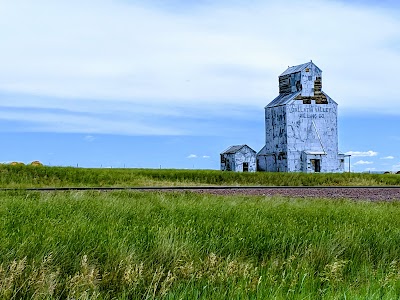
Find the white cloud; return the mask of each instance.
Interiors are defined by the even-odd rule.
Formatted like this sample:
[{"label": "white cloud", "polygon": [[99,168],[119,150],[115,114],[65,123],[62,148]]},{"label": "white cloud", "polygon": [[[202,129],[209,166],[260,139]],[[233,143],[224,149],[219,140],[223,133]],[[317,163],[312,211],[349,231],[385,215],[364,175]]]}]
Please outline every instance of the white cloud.
[{"label": "white cloud", "polygon": [[394,159],[394,156],[388,156],[384,157],[379,158],[381,159],[388,160]]},{"label": "white cloud", "polygon": [[[202,113],[219,114],[229,106],[244,105],[261,109],[278,94],[278,76],[289,65],[299,64],[312,59],[323,71],[324,90],[345,110],[377,109],[381,112],[400,113],[400,104],[395,89],[400,60],[398,45],[400,38],[400,20],[393,10],[329,0],[311,0],[306,2],[291,0],[282,2],[254,0],[251,5],[244,1],[204,1],[200,4],[184,4],[185,13],[160,5],[160,1],[129,1],[95,0],[79,1],[21,0],[1,1],[0,35],[2,39],[0,61],[0,93],[26,95],[10,101],[4,98],[2,106],[26,108],[57,109],[98,114],[86,117],[63,113],[59,122],[56,112],[44,121],[42,112],[28,112],[29,118],[39,120],[40,126],[29,126],[27,130],[46,131],[133,134],[186,134],[185,129],[173,124],[167,127],[146,121],[162,115],[187,116],[188,108],[202,107]],[[130,120],[116,118],[121,112],[132,114]],[[297,17],[308,14],[313,12],[313,27],[309,19]],[[12,113],[9,118],[20,121],[26,117]],[[306,29],[303,34],[293,34],[293,27]],[[172,1],[179,6],[182,1]]]},{"label": "white cloud", "polygon": [[93,142],[96,138],[95,137],[91,135],[88,135],[84,137],[84,140],[89,142]]},{"label": "white cloud", "polygon": [[80,115],[69,113],[40,112],[8,111],[0,110],[0,120],[6,120],[26,122],[30,124],[26,131],[33,132],[41,131],[54,132],[97,133],[108,133],[128,135],[178,135],[186,133],[168,126],[163,126],[153,123],[141,122],[134,120],[128,120],[106,117],[99,115]]},{"label": "white cloud", "polygon": [[400,170],[400,163],[393,165],[392,168],[393,171],[397,171]]},{"label": "white cloud", "polygon": [[187,156],[187,158],[192,159],[192,158],[196,158],[199,157],[195,154],[191,154]]},{"label": "white cloud", "polygon": [[350,155],[354,157],[372,157],[377,155],[379,153],[371,150],[368,151],[363,152],[359,151],[349,151],[344,154],[349,155]]},{"label": "white cloud", "polygon": [[[399,52],[392,46],[400,37],[400,21],[391,11],[377,8],[333,1],[308,1],[306,5],[302,1],[289,0],[284,2],[268,1],[254,1],[251,6],[244,2],[223,1],[190,7],[183,14],[157,6],[155,0],[151,6],[136,2],[104,0],[96,1],[84,1],[16,0],[2,4],[0,15],[0,34],[3,38],[1,62],[0,89],[8,91],[47,95],[51,96],[133,100],[163,102],[172,99],[176,102],[242,102],[243,98],[249,99],[249,105],[266,105],[266,99],[273,99],[277,92],[277,76],[289,65],[299,64],[311,58],[326,72],[326,92],[335,91],[334,98],[345,107],[383,107],[381,102],[364,100],[377,98],[386,99],[386,104],[397,105],[395,90],[388,88],[396,84],[396,70],[400,68]],[[322,12],[313,16],[313,22],[319,26],[310,26],[307,18],[298,18],[299,15],[307,15],[309,11]],[[307,28],[304,34],[293,35],[293,24],[301,28]],[[295,52],[292,45],[298,45]],[[337,15],[342,16],[337,23]],[[371,57],[381,57],[377,61]]]},{"label": "white cloud", "polygon": [[207,159],[209,159],[211,157],[207,155],[203,155],[202,158]]},{"label": "white cloud", "polygon": [[354,165],[364,165],[373,164],[373,162],[369,161],[360,160],[356,162],[355,161]]}]

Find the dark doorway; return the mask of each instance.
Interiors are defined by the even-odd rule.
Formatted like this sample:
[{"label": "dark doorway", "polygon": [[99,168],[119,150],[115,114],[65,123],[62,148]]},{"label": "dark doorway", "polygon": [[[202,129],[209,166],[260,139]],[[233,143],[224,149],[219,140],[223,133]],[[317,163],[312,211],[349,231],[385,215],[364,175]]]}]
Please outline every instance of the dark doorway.
[{"label": "dark doorway", "polygon": [[244,162],[243,165],[243,172],[248,172],[248,162]]},{"label": "dark doorway", "polygon": [[321,170],[320,159],[312,159],[310,160],[314,171],[315,172],[319,173]]}]

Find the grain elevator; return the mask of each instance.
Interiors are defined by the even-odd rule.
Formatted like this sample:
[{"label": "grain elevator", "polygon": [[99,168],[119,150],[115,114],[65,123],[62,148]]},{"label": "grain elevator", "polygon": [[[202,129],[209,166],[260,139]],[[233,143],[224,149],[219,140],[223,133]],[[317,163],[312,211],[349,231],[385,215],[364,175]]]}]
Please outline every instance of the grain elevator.
[{"label": "grain elevator", "polygon": [[257,154],[257,170],[271,172],[304,172],[308,173],[321,172],[344,172],[344,155],[338,152],[337,103],[322,91],[322,71],[311,61],[297,66],[290,67],[279,76],[279,95],[265,107],[265,145]]}]

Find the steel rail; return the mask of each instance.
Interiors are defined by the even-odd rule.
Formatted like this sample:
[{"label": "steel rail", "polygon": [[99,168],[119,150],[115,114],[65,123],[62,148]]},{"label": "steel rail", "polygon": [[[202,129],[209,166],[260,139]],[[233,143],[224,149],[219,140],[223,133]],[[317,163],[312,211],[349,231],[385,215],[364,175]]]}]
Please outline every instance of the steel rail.
[{"label": "steel rail", "polygon": [[114,191],[131,190],[145,191],[182,190],[243,190],[256,189],[258,190],[263,189],[267,190],[268,189],[272,190],[277,189],[318,189],[322,190],[331,189],[400,189],[400,186],[157,186],[153,187],[145,186],[135,186],[131,187],[37,187],[15,188],[0,188],[0,192],[3,191]]}]

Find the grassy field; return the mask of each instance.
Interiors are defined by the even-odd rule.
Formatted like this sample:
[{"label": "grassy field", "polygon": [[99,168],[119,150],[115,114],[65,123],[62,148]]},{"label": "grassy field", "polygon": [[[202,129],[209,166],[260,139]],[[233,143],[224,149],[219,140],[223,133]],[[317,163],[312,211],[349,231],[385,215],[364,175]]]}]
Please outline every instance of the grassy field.
[{"label": "grassy field", "polygon": [[281,198],[277,197],[217,196],[188,193],[147,193],[123,191],[115,192],[34,192],[11,191],[0,193],[0,299],[36,299],[53,298],[66,299],[319,299],[399,299],[400,292],[400,203],[381,203]]},{"label": "grassy field", "polygon": [[357,186],[400,185],[400,175],[390,174],[363,174],[359,173],[327,174],[281,173],[246,173],[224,172],[213,170],[169,170],[147,169],[88,169],[68,167],[45,167],[0,165],[0,187],[9,187],[13,188],[26,187],[70,187],[74,186],[109,187],[146,186],[171,186],[194,185],[236,185],[307,186]]},{"label": "grassy field", "polygon": [[[55,192],[1,191],[0,199],[0,299],[7,299],[232,299],[399,299],[400,292],[400,203],[335,201],[327,199],[302,199],[274,197],[200,195],[193,193],[145,193],[128,191],[112,192]],[[400,185],[400,175],[344,174],[262,173],[249,174],[216,171],[127,169],[91,169],[0,165],[0,187],[7,188],[31,187],[117,186],[244,185],[312,186],[325,185],[339,186],[352,185]]]}]

